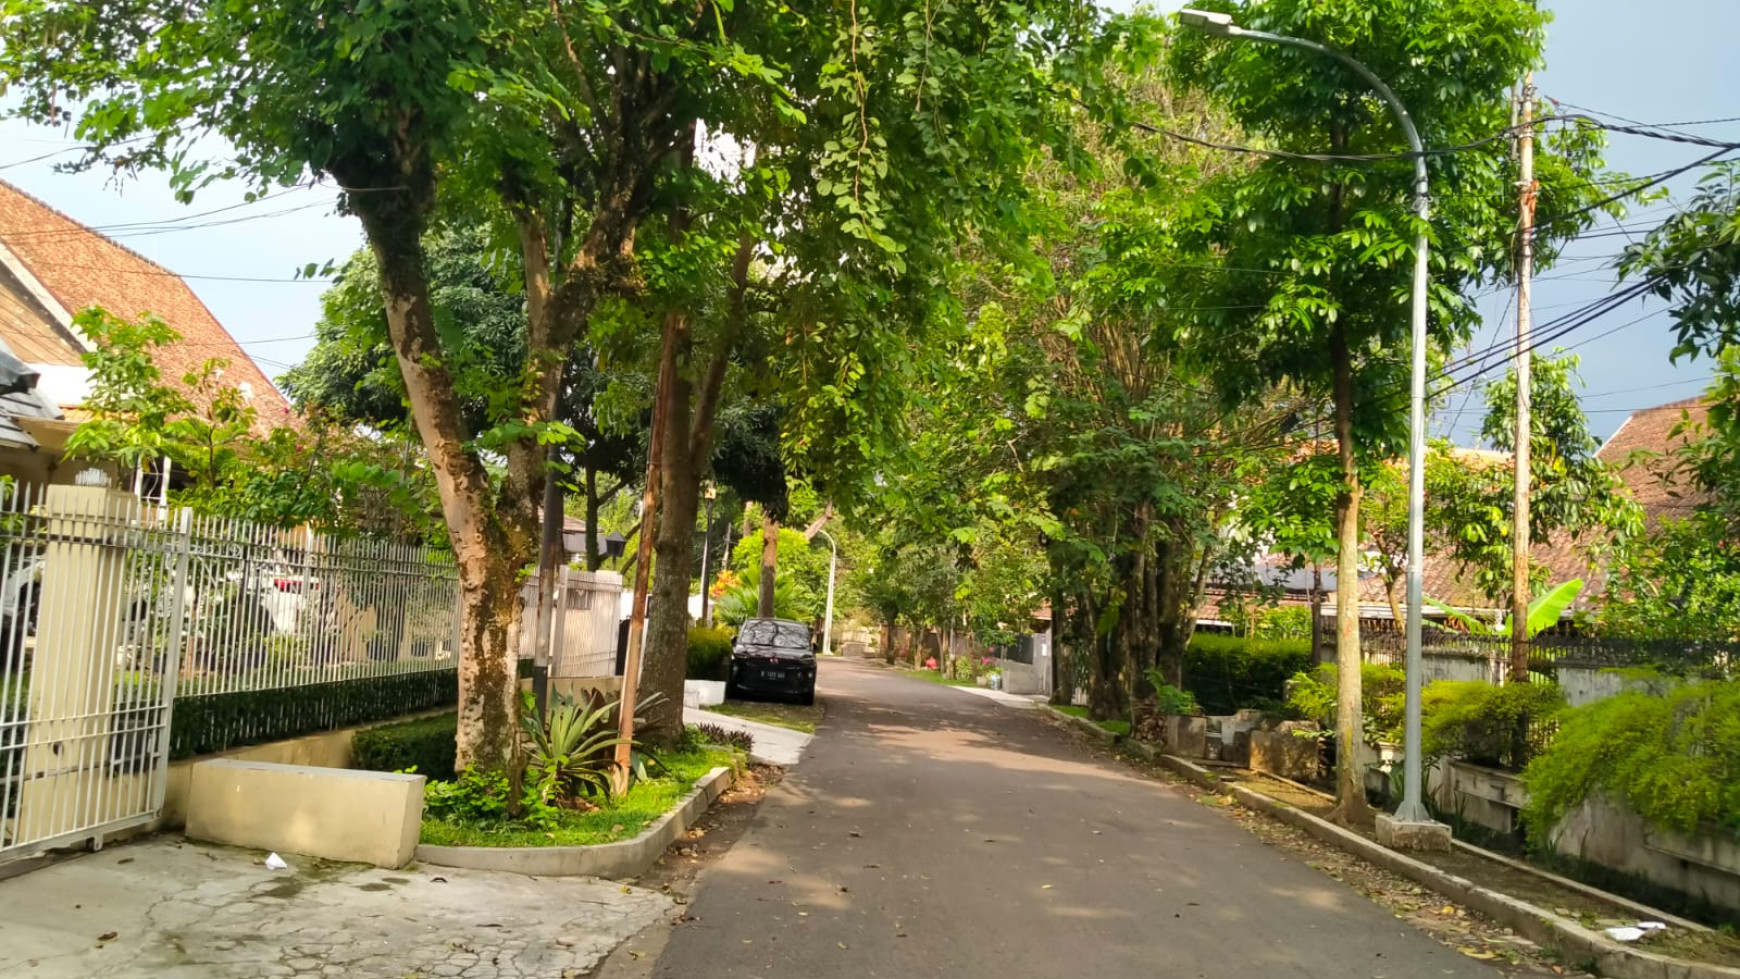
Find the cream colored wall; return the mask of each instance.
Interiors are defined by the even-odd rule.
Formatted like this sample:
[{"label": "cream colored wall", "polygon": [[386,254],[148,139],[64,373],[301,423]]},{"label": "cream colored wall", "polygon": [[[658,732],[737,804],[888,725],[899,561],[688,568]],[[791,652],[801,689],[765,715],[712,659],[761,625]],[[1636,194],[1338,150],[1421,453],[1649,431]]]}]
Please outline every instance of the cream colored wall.
[{"label": "cream colored wall", "polygon": [[193,765],[202,761],[218,759],[265,762],[321,768],[349,769],[354,763],[352,740],[355,733],[371,728],[450,712],[443,710],[397,718],[377,723],[324,732],[288,740],[240,748],[217,754],[172,762],[169,767],[165,804],[159,819],[151,826],[154,830],[177,829],[185,826]]},{"label": "cream colored wall", "polygon": [[191,768],[186,834],[191,838],[232,845],[394,868],[407,864],[414,854],[420,833],[425,776],[349,770],[231,759],[213,759],[195,763]]}]

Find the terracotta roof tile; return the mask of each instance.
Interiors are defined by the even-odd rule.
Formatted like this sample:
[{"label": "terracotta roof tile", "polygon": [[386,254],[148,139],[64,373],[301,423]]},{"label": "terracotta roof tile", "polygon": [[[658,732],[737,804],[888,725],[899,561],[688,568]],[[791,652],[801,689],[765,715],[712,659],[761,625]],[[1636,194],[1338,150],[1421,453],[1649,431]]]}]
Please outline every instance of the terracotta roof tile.
[{"label": "terracotta roof tile", "polygon": [[[210,359],[228,360],[223,382],[250,392],[261,426],[288,424],[294,416],[290,404],[180,277],[163,267],[106,238],[6,182],[0,180],[0,241],[61,306],[73,313],[97,305],[120,317],[133,318],[147,312],[160,317],[181,335],[181,341],[161,350],[157,362],[166,378],[177,380]],[[11,319],[0,318],[0,334],[24,356],[37,362],[79,364],[80,343],[60,328],[36,330],[14,339]]]},{"label": "terracotta roof tile", "polygon": [[[1646,520],[1651,527],[1664,517],[1682,517],[1708,499],[1708,494],[1676,477],[1669,454],[1683,445],[1707,422],[1708,406],[1702,397],[1694,397],[1638,411],[1632,414],[1600,449],[1599,457],[1619,469],[1621,476],[1645,512]],[[1686,430],[1676,435],[1675,430],[1683,424]]]},{"label": "terracotta roof tile", "polygon": [[[1683,445],[1707,419],[1707,403],[1699,396],[1634,412],[1598,452],[1599,459],[1615,467],[1635,500],[1643,507],[1647,525],[1652,527],[1662,519],[1683,516],[1709,497],[1705,493],[1676,479],[1669,453]],[[1588,558],[1588,542],[1561,533],[1531,548],[1531,561],[1546,569],[1551,583],[1582,577],[1587,585],[1576,603],[1583,608],[1603,592],[1606,575]],[[1435,552],[1427,557],[1424,588],[1425,595],[1459,608],[1483,608],[1492,605],[1448,554]],[[1387,602],[1381,579],[1362,581],[1361,603]],[[1509,466],[1509,455],[1467,450],[1468,458]],[[1673,434],[1684,423],[1687,431]]]}]

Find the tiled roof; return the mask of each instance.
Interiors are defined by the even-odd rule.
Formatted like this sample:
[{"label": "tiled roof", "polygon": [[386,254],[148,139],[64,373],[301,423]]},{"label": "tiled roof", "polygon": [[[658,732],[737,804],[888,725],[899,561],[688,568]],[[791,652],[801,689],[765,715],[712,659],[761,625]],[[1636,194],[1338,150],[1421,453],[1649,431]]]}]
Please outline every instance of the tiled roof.
[{"label": "tiled roof", "polygon": [[[1617,468],[1636,500],[1644,509],[1647,522],[1652,526],[1664,517],[1681,517],[1708,499],[1708,494],[1676,478],[1669,453],[1687,443],[1689,435],[1707,422],[1708,406],[1700,396],[1637,411],[1628,418],[1600,450],[1599,457]],[[1687,431],[1674,434],[1683,422]]]},{"label": "tiled roof", "polygon": [[[1670,452],[1686,443],[1689,434],[1707,421],[1707,406],[1701,398],[1691,398],[1634,412],[1598,452],[1598,458],[1615,468],[1635,500],[1643,507],[1647,525],[1652,527],[1662,519],[1683,516],[1708,497],[1706,493],[1675,478]],[[1547,569],[1548,580],[1554,584],[1579,577],[1587,583],[1576,604],[1583,608],[1602,593],[1606,574],[1588,558],[1588,542],[1560,533],[1530,549],[1533,564]],[[1492,602],[1474,587],[1471,579],[1447,553],[1428,554],[1425,571],[1424,595],[1459,608],[1486,608]],[[1361,600],[1369,604],[1386,601],[1381,579],[1362,581]],[[1468,458],[1509,466],[1508,454],[1467,450]],[[1683,421],[1687,430],[1676,435]]]},{"label": "tiled roof", "polygon": [[[180,341],[158,352],[157,363],[166,379],[177,380],[210,359],[227,360],[222,383],[249,392],[261,426],[288,424],[293,414],[290,404],[180,277],[155,263],[93,231],[6,182],[0,180],[0,242],[62,308],[72,314],[97,305],[115,315],[131,319],[148,312],[161,318],[181,335]],[[79,365],[80,343],[58,324],[24,324],[25,316],[7,317],[0,309],[0,334],[26,362]]]}]

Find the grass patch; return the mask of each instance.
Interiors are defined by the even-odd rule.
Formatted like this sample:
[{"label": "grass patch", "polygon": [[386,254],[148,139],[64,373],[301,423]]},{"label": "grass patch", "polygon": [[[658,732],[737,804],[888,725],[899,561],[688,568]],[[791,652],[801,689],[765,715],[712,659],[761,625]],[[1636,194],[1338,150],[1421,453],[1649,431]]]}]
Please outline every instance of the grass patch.
[{"label": "grass patch", "polygon": [[592,845],[629,840],[671,809],[712,767],[734,767],[738,762],[735,752],[724,749],[706,747],[660,756],[667,770],[662,777],[634,784],[624,796],[593,812],[563,812],[556,828],[545,830],[507,823],[460,823],[424,818],[419,842],[436,845],[497,847],[524,847]]},{"label": "grass patch", "polygon": [[1082,719],[1089,719],[1089,709],[1083,706],[1069,705],[1053,705],[1053,709],[1066,715]]},{"label": "grass patch", "polygon": [[721,704],[704,707],[705,711],[781,727],[806,733],[814,733],[824,714],[824,708],[819,704],[806,706],[790,704],[740,701],[727,701]]},{"label": "grass patch", "polygon": [[1126,737],[1130,734],[1131,728],[1130,722],[1125,720],[1107,720],[1105,721],[1095,722],[1103,729],[1120,736]]},{"label": "grass patch", "polygon": [[965,680],[953,679],[945,677],[938,671],[923,669],[904,669],[899,672],[909,677],[943,685],[968,687],[977,686],[976,682]]}]

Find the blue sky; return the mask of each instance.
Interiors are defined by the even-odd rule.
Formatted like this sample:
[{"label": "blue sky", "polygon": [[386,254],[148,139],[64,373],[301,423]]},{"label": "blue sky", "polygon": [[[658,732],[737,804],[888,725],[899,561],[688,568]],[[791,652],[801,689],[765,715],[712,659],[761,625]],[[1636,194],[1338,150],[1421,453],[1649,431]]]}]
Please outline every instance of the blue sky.
[{"label": "blue sky", "polygon": [[[61,175],[51,167],[62,155],[31,161],[75,145],[65,133],[0,121],[0,176],[25,190],[186,277],[195,291],[272,377],[301,359],[311,345],[322,285],[292,278],[302,265],[343,259],[362,243],[356,222],[333,214],[333,191],[322,188],[299,190],[202,219],[187,216],[241,202],[240,187],[209,187],[190,208],[175,203],[163,178],[154,175],[118,182],[102,174]],[[1561,0],[1549,35],[1546,70],[1536,78],[1542,94],[1582,107],[1650,122],[1671,122],[1740,116],[1740,60],[1730,57],[1734,37],[1740,36],[1740,3],[1735,0]],[[1565,339],[1583,358],[1586,404],[1595,432],[1606,436],[1634,409],[1697,394],[1709,372],[1703,363],[1669,365],[1670,334],[1661,311],[1637,303]],[[1607,259],[1623,246],[1624,238],[1606,237],[1570,248],[1560,266],[1538,284],[1535,302],[1537,323],[1603,294],[1614,286]],[[1666,170],[1702,155],[1696,148],[1616,134],[1608,153],[1610,166],[1637,174]],[[1453,396],[1436,425],[1467,440],[1478,425],[1481,406]],[[1502,296],[1482,302],[1489,321],[1478,346],[1514,329],[1514,310]],[[1701,134],[1740,141],[1740,122],[1697,127]],[[1672,211],[1663,201],[1633,212],[1627,223]],[[1185,6],[1177,0],[1162,0],[1161,10]],[[139,222],[169,222],[142,229]]]}]

